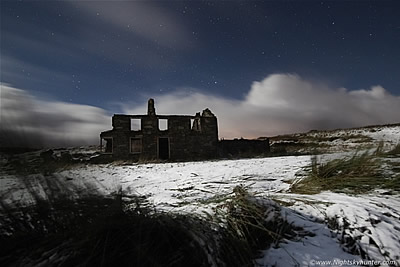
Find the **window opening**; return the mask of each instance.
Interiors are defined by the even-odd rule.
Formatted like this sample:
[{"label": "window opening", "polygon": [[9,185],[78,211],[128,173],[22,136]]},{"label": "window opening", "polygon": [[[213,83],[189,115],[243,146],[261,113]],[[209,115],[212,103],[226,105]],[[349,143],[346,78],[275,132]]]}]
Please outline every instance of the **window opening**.
[{"label": "window opening", "polygon": [[162,131],[168,130],[168,119],[159,119],[158,122],[159,130]]},{"label": "window opening", "polygon": [[131,119],[131,131],[140,131],[141,129],[141,119]]},{"label": "window opening", "polygon": [[195,131],[201,131],[201,127],[200,118],[194,118],[196,119],[191,119],[193,120],[192,127],[191,129]]},{"label": "window opening", "polygon": [[[113,153],[113,139],[110,137],[106,137],[101,139],[103,140],[102,144],[102,152],[107,153]],[[104,141],[104,145],[103,143]]]}]

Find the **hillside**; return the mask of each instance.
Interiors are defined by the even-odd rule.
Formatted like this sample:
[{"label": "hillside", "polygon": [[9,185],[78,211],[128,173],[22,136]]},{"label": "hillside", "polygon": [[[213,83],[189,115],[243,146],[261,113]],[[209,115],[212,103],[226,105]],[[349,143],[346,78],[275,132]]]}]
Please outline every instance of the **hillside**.
[{"label": "hillside", "polygon": [[[128,204],[126,208],[136,210],[144,206],[154,208],[154,212],[165,212],[171,216],[181,215],[190,216],[209,223],[216,218],[218,227],[226,223],[225,213],[238,196],[249,194],[249,199],[264,209],[261,221],[278,225],[278,232],[290,224],[290,234],[283,234],[272,243],[257,247],[253,263],[265,266],[354,265],[358,264],[371,265],[367,260],[390,261],[392,265],[400,264],[400,153],[399,149],[400,125],[387,125],[353,129],[329,131],[312,131],[308,133],[271,137],[272,148],[276,149],[284,147],[287,153],[324,153],[316,157],[309,155],[272,157],[252,159],[165,163],[149,163],[143,164],[124,162],[101,164],[90,163],[98,154],[94,148],[64,149],[31,152],[17,155],[2,155],[1,166],[0,190],[2,215],[0,232],[3,240],[18,233],[14,221],[9,218],[13,207],[20,208],[32,204],[46,202],[52,203],[60,197],[71,199],[84,199],[88,196],[107,196],[119,193],[122,201]],[[203,244],[220,241],[218,233],[214,237],[198,236],[200,246],[208,255],[207,266],[219,266],[214,247],[210,248]],[[57,251],[43,249],[54,264],[61,261],[59,256],[73,257],[65,251],[66,244],[62,243]],[[324,166],[335,166],[325,178],[329,184],[313,183],[312,176],[321,174]],[[32,261],[30,253],[24,252],[24,263]],[[32,232],[41,226],[32,222],[30,227]],[[7,255],[0,254],[0,263],[8,260]],[[190,228],[191,233],[198,235],[197,228]],[[137,197],[146,201],[140,206]],[[81,202],[82,208],[88,208],[87,204]],[[332,186],[339,178],[339,186]],[[97,206],[88,209],[94,211]],[[40,262],[46,262],[40,256]]]},{"label": "hillside", "polygon": [[282,135],[271,137],[270,136],[271,150],[276,153],[287,154],[317,154],[352,151],[358,149],[366,149],[376,146],[378,142],[383,142],[384,148],[390,148],[400,143],[400,124],[392,124],[388,125],[379,125],[345,129],[340,129],[325,131],[312,130],[306,133],[299,133]]}]

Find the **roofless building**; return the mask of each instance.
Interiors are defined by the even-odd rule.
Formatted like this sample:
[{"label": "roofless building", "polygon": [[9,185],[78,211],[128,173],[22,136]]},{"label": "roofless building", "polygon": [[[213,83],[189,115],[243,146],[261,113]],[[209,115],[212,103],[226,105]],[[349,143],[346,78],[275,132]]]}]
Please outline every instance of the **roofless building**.
[{"label": "roofless building", "polygon": [[218,131],[217,118],[208,108],[193,116],[187,115],[158,115],[156,112],[153,99],[148,99],[148,106],[147,115],[129,115],[115,114],[112,118],[112,130],[102,132],[100,135],[103,154],[108,154],[113,158],[128,159],[126,158],[148,160],[152,159],[173,160],[204,159],[217,157],[218,149]]}]

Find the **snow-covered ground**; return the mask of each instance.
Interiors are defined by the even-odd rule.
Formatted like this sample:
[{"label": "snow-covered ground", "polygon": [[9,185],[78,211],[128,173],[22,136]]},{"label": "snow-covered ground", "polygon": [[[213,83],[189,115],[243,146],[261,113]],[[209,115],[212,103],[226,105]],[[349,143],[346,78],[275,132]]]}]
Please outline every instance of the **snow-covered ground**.
[{"label": "snow-covered ground", "polygon": [[[144,195],[158,208],[172,212],[187,212],[202,215],[204,211],[210,213],[215,204],[212,200],[217,196],[231,193],[235,186],[242,185],[261,198],[271,198],[289,204],[281,210],[285,219],[317,235],[296,241],[287,241],[281,244],[279,248],[272,248],[264,252],[264,258],[258,262],[264,266],[303,266],[312,265],[313,260],[330,260],[334,261],[361,260],[359,256],[347,253],[339,241],[340,233],[336,234],[327,227],[327,220],[335,220],[339,224],[347,223],[347,234],[355,239],[359,238],[359,243],[363,250],[367,252],[372,259],[379,260],[396,259],[399,263],[400,241],[400,197],[396,195],[382,195],[378,192],[360,196],[352,196],[327,192],[315,195],[299,195],[288,193],[291,180],[301,176],[304,167],[310,164],[310,156],[301,156],[297,157],[283,157],[256,159],[230,160],[195,162],[151,164],[138,164],[122,166],[110,164],[82,166],[53,174],[55,179],[73,186],[74,190],[83,189],[112,193],[122,186],[122,190],[128,194]],[[11,176],[1,178],[1,193],[10,193],[10,201],[29,201],[30,194],[18,178]],[[48,190],[43,176],[38,174],[26,177],[43,194]]]},{"label": "snow-covered ground", "polygon": [[[349,250],[363,250],[373,260],[380,261],[380,265],[386,265],[384,261],[393,260],[392,265],[400,265],[400,198],[398,194],[389,195],[382,191],[376,191],[362,195],[351,195],[328,192],[312,195],[301,195],[290,193],[290,187],[293,180],[302,178],[305,173],[305,168],[311,164],[311,156],[289,156],[268,158],[172,163],[131,164],[122,165],[112,164],[86,165],[82,164],[65,170],[50,174],[52,179],[65,186],[70,194],[93,191],[107,194],[115,192],[121,188],[125,194],[145,196],[158,209],[171,212],[204,214],[213,212],[213,208],[216,204],[215,199],[219,196],[230,194],[237,185],[243,185],[258,197],[275,200],[282,205],[281,213],[286,220],[316,235],[306,236],[298,240],[283,240],[279,247],[265,250],[262,257],[256,262],[263,266],[340,266],[371,265],[370,262],[362,262],[360,256],[351,254]],[[32,192],[27,189],[27,185],[35,187],[35,192],[44,196],[50,189],[44,174],[29,174],[22,177],[18,174],[3,172],[0,181],[0,195],[10,203],[19,202],[33,202]],[[363,135],[370,136],[376,142],[382,140],[393,145],[398,143],[400,135],[400,126],[395,127],[367,130],[363,130]]]}]

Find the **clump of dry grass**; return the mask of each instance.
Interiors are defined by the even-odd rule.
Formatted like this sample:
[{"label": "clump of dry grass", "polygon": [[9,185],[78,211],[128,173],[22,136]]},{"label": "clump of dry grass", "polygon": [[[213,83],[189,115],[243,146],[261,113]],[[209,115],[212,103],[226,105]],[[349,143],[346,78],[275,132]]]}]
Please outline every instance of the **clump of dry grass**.
[{"label": "clump of dry grass", "polygon": [[381,169],[381,161],[376,155],[381,153],[378,148],[374,153],[365,152],[360,154],[356,152],[351,158],[345,158],[335,159],[324,163],[319,161],[317,156],[313,156],[311,164],[311,170],[306,178],[295,181],[291,188],[291,192],[303,194],[315,194],[327,190],[336,192],[363,193],[381,187],[385,182]]},{"label": "clump of dry grass", "polygon": [[294,226],[286,221],[282,216],[280,206],[274,201],[267,199],[258,199],[243,186],[238,186],[234,188],[233,193],[215,208],[215,215],[209,216],[211,221],[222,227],[220,239],[222,259],[223,257],[227,266],[250,266],[254,265],[253,259],[260,257],[259,250],[279,246],[279,242],[284,238],[293,239],[299,235],[297,231],[301,231],[303,235],[312,235],[312,233],[306,232],[302,228]]},{"label": "clump of dry grass", "polygon": [[394,147],[394,148],[387,152],[386,153],[387,155],[392,156],[396,156],[400,155],[400,143],[398,144]]},{"label": "clump of dry grass", "polygon": [[[369,150],[361,153],[356,152],[353,156],[349,157],[336,159],[326,162],[321,162],[316,155],[311,160],[310,170],[306,178],[295,180],[291,188],[291,192],[302,194],[316,194],[327,190],[336,192],[340,192],[356,194],[360,194],[377,189],[389,189],[391,193],[395,191],[400,192],[400,175],[396,174],[396,162],[385,161],[385,157],[389,156],[396,155],[400,152],[400,144],[389,152],[384,151],[384,143],[380,142],[374,151]],[[386,171],[384,165],[392,166],[391,174]]]}]

